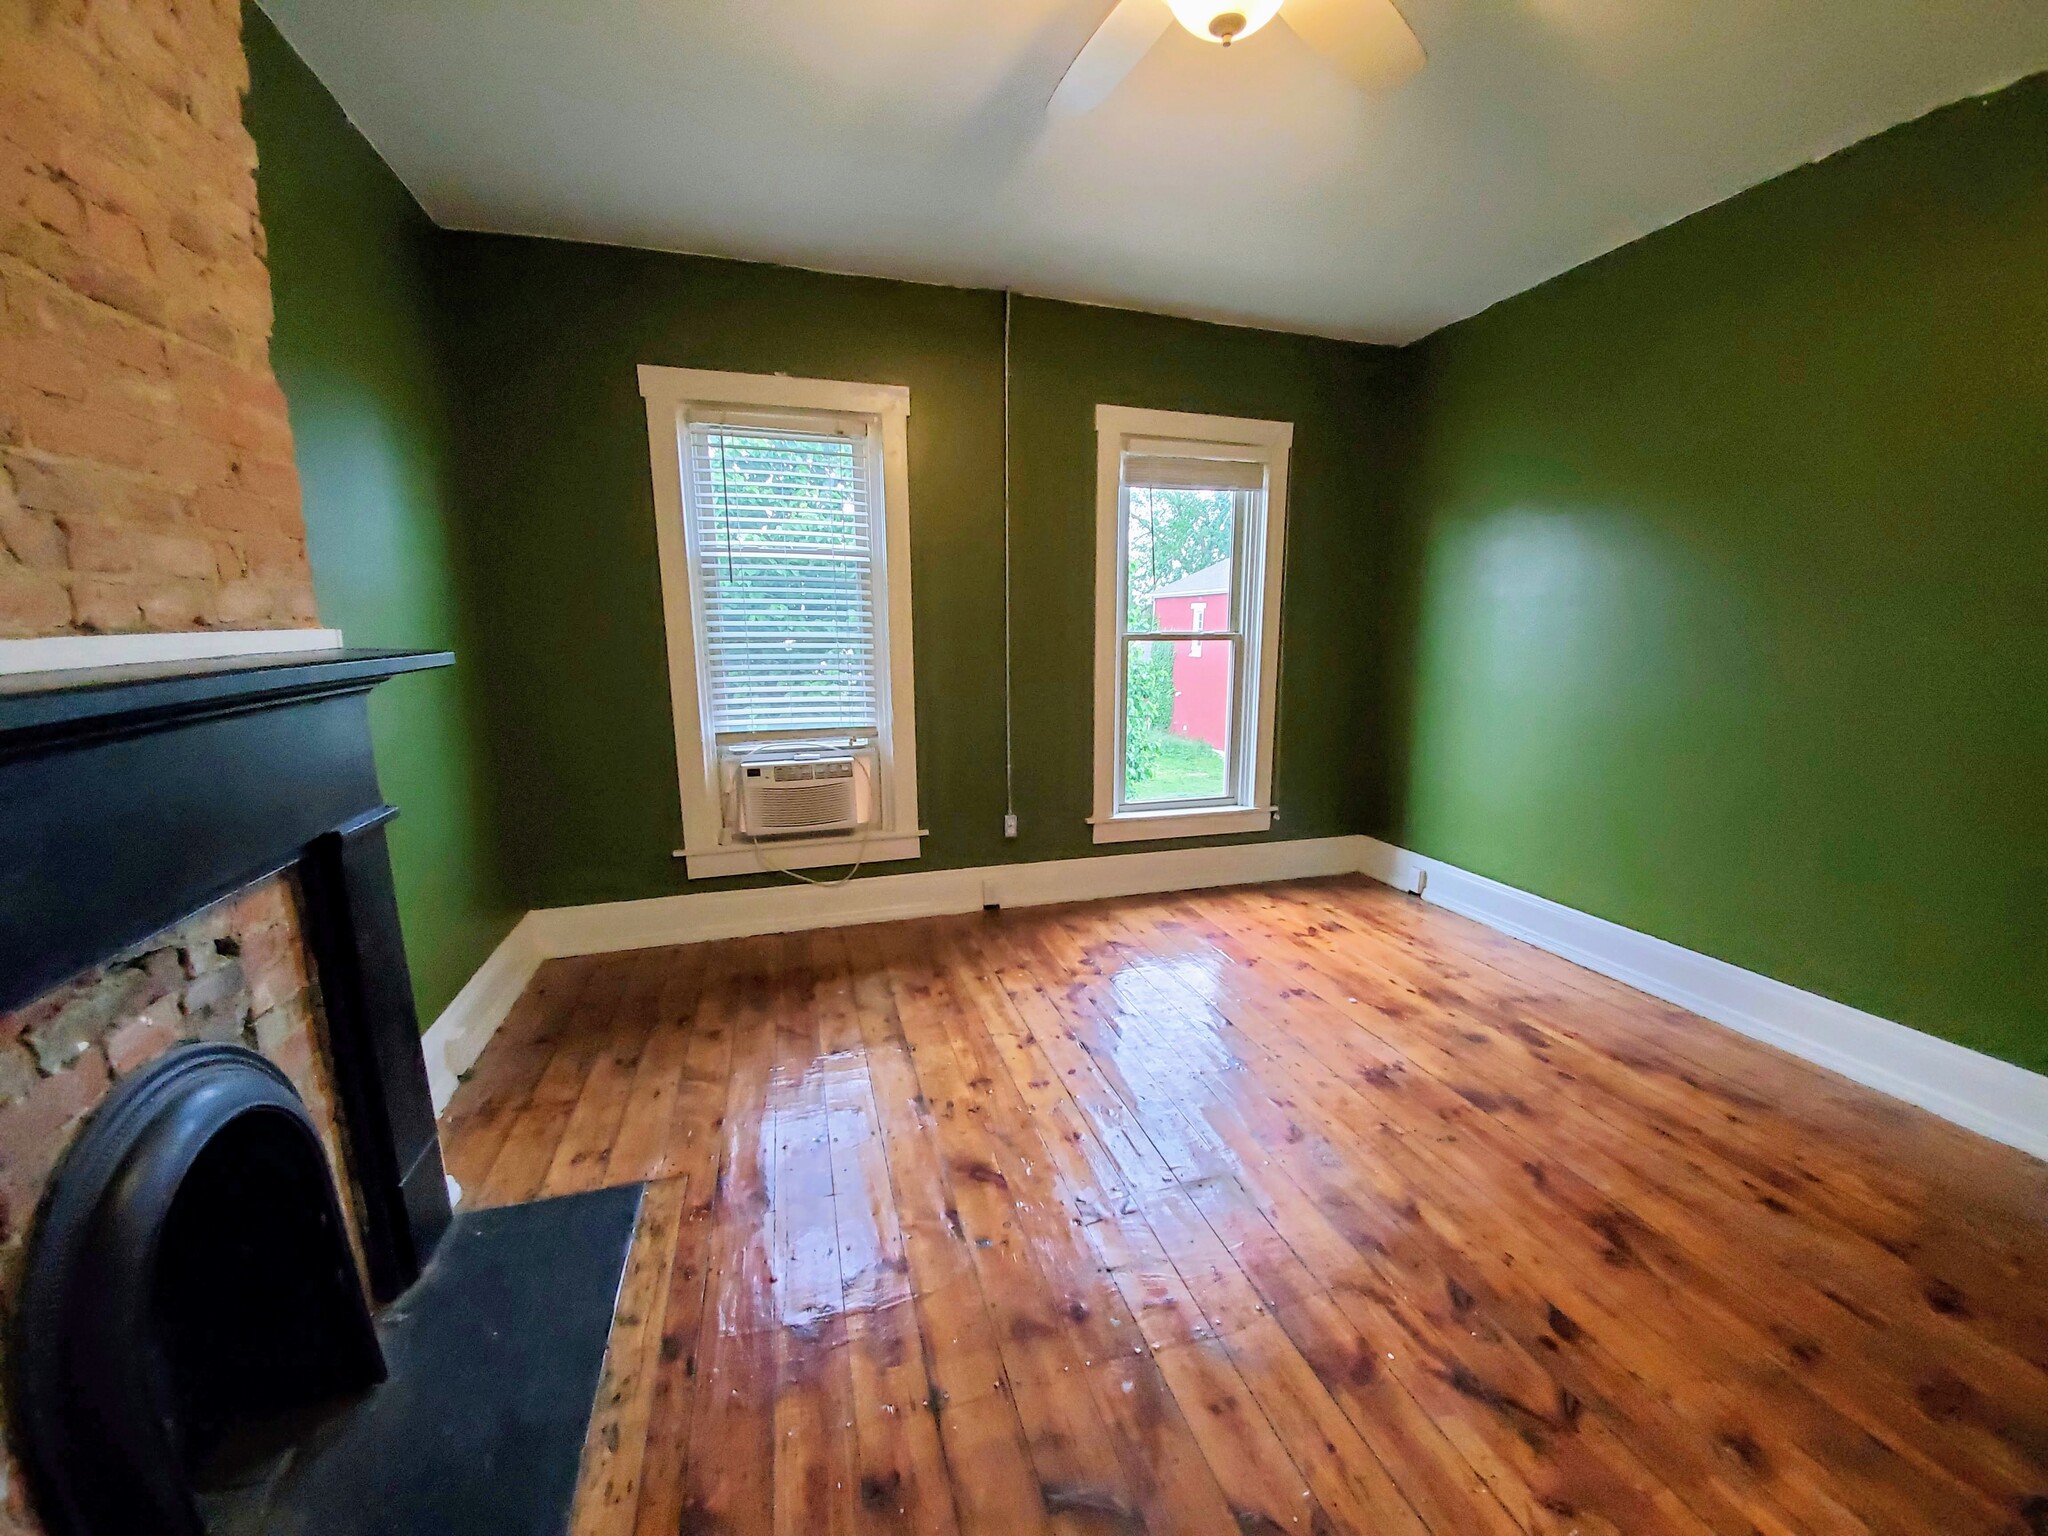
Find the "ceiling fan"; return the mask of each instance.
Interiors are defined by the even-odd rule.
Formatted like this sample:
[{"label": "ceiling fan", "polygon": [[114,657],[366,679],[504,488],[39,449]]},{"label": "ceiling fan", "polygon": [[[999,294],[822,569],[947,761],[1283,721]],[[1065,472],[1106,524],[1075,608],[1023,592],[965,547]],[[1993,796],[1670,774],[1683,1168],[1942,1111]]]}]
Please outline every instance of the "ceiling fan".
[{"label": "ceiling fan", "polygon": [[1226,47],[1266,26],[1285,8],[1284,22],[1364,89],[1388,91],[1411,77],[1425,63],[1424,49],[1391,0],[1119,0],[1071,64],[1053,94],[1047,109],[1058,116],[1089,112],[1107,97],[1176,19],[1191,35]]}]

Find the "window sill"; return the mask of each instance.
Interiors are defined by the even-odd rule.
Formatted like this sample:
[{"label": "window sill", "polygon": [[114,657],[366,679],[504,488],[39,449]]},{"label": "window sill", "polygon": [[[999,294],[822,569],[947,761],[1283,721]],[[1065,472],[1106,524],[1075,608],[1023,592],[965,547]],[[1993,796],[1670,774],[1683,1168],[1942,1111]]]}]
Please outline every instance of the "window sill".
[{"label": "window sill", "polygon": [[1210,809],[1127,813],[1111,818],[1092,820],[1093,842],[1099,844],[1225,835],[1269,831],[1273,816],[1270,808],[1221,807]]},{"label": "window sill", "polygon": [[920,858],[923,832],[872,834],[865,839],[840,837],[808,839],[761,847],[746,845],[697,851],[677,850],[675,857],[685,858],[687,878],[696,879],[828,867],[844,867],[857,861],[864,864]]}]

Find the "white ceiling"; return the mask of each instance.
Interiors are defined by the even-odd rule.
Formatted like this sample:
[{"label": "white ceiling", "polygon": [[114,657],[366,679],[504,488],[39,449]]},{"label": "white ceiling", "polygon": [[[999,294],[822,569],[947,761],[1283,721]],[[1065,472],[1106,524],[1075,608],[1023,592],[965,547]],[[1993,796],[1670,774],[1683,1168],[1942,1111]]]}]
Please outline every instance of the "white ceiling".
[{"label": "white ceiling", "polygon": [[2048,67],[2048,5],[2039,0],[1401,0],[1430,60],[1416,80],[1381,100],[1360,97],[1286,27],[1275,25],[1227,51],[1172,30],[1101,109],[1080,119],[1048,120],[1043,103],[1111,0],[262,0],[267,11],[427,209],[442,224],[778,261],[800,266],[975,285],[1374,340],[1407,341],[1797,165],[1941,105]]}]

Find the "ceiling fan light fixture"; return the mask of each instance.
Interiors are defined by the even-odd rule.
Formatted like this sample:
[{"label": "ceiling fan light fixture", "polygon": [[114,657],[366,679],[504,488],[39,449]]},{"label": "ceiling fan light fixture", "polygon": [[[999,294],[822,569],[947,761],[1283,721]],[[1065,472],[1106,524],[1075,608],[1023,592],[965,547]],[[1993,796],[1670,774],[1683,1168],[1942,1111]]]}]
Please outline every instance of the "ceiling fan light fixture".
[{"label": "ceiling fan light fixture", "polygon": [[1171,10],[1184,29],[1201,40],[1226,46],[1259,30],[1279,12],[1282,0],[1173,0],[1167,0]]}]

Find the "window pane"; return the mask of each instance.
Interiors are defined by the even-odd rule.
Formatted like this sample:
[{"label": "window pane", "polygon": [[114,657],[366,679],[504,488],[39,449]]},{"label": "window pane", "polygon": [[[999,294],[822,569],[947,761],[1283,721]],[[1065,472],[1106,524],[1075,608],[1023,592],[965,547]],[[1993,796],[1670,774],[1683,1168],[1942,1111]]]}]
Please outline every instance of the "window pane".
[{"label": "window pane", "polygon": [[1228,775],[1234,647],[1229,640],[1204,641],[1131,641],[1126,647],[1124,761],[1122,767],[1125,803],[1133,805],[1221,799],[1232,793]]},{"label": "window pane", "polygon": [[878,718],[878,633],[872,596],[874,519],[870,505],[869,442],[863,438],[694,423],[689,427],[689,503],[696,517],[710,718],[718,733],[875,726]]},{"label": "window pane", "polygon": [[1193,629],[1192,604],[1204,604],[1204,629],[1229,628],[1228,600],[1233,588],[1233,552],[1238,494],[1226,489],[1131,487],[1128,491],[1128,515],[1126,523],[1127,631],[1134,632]]}]

